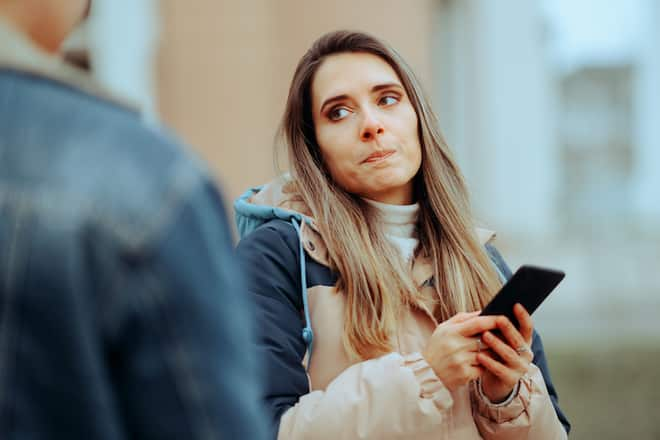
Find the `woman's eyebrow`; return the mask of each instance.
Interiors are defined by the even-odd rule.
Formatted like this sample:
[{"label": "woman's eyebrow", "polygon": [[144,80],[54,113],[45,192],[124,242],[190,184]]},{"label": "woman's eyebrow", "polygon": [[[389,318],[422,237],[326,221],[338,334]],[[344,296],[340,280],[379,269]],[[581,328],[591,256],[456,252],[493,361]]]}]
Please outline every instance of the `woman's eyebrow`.
[{"label": "woman's eyebrow", "polygon": [[330,104],[331,104],[338,101],[342,101],[349,98],[350,97],[346,94],[340,94],[342,95],[337,95],[332,97],[325,100],[321,106],[320,111],[320,113],[323,113],[324,108]]},{"label": "woman's eyebrow", "polygon": [[[372,93],[391,88],[396,88],[402,90],[404,90],[402,85],[398,83],[392,82],[385,83],[374,85],[371,89]],[[341,95],[337,95],[329,98],[324,101],[320,109],[320,113],[323,113],[324,108],[330,104],[350,98],[348,94],[341,94]]]},{"label": "woman's eyebrow", "polygon": [[403,90],[403,86],[398,83],[393,82],[389,83],[385,83],[376,85],[372,87],[371,91],[374,92],[380,91],[384,89],[395,88]]}]

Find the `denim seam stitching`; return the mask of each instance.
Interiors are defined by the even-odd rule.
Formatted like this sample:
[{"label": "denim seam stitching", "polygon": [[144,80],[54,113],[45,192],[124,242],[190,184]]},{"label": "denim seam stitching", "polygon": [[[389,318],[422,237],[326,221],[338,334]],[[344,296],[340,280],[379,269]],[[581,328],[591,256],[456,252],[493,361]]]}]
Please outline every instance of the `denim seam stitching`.
[{"label": "denim seam stitching", "polygon": [[11,233],[13,237],[7,253],[7,266],[2,281],[7,296],[3,302],[2,323],[0,334],[0,366],[0,398],[3,403],[0,407],[0,427],[4,419],[7,423],[7,430],[10,426],[9,419],[12,408],[8,401],[15,394],[7,392],[9,376],[8,378],[10,359],[14,352],[10,344],[18,338],[19,332],[17,326],[12,326],[14,316],[13,309],[16,305],[14,299],[15,291],[14,287],[15,275],[19,269],[19,265],[23,257],[20,252],[19,242],[22,229],[21,219],[28,214],[26,204],[19,194],[13,194],[17,208]]},{"label": "denim seam stitching", "polygon": [[164,322],[164,326],[168,331],[160,333],[164,336],[160,339],[160,348],[173,347],[174,359],[166,355],[167,350],[160,351],[162,358],[170,373],[176,389],[185,409],[189,409],[186,419],[191,420],[198,419],[200,423],[189,423],[190,433],[198,432],[193,438],[208,439],[213,439],[213,426],[210,415],[202,403],[201,385],[192,374],[187,374],[185,366],[190,363],[191,358],[182,343],[176,337],[176,323],[162,306],[167,302],[165,290],[158,275],[148,270],[145,274],[145,281],[143,295],[138,295],[136,306],[141,307],[153,316],[154,310]]}]

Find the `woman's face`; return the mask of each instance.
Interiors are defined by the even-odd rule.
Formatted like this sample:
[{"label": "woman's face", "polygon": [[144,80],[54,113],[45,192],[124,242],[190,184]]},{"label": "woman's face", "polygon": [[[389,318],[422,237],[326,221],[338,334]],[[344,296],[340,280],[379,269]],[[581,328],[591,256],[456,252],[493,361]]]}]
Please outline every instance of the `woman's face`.
[{"label": "woman's face", "polygon": [[368,53],[342,53],[327,57],[317,70],[311,86],[312,109],[316,138],[325,164],[336,183],[350,193],[381,202],[393,204],[413,204],[413,179],[421,165],[421,150],[418,133],[417,115],[397,75],[390,65],[378,56]]}]

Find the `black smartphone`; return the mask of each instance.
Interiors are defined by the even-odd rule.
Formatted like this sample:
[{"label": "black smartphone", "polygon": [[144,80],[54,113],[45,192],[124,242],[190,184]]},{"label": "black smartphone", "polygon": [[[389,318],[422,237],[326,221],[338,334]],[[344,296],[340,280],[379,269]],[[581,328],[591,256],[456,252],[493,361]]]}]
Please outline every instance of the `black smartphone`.
[{"label": "black smartphone", "polygon": [[528,312],[531,315],[560,282],[566,276],[563,271],[530,265],[523,265],[510,278],[482,311],[480,315],[502,315],[507,316],[512,323],[518,328],[519,324],[513,312],[513,308],[516,303],[520,303]]}]

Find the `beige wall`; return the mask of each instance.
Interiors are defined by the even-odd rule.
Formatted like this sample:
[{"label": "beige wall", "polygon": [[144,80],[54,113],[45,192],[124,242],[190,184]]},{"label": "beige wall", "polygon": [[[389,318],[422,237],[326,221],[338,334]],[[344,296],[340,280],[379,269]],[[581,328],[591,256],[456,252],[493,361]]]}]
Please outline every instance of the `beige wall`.
[{"label": "beige wall", "polygon": [[293,0],[252,0],[248,1],[200,0],[189,2],[178,0],[162,0],[162,45],[158,69],[158,97],[162,119],[171,126],[208,161],[223,183],[228,197],[235,197],[249,186],[265,182],[275,174],[273,162],[273,145],[274,135],[285,101],[289,82],[297,62],[312,41],[326,31],[343,28],[367,31],[387,40],[408,60],[428,90],[430,86],[433,0],[402,1],[388,0],[340,0],[332,2]]}]

